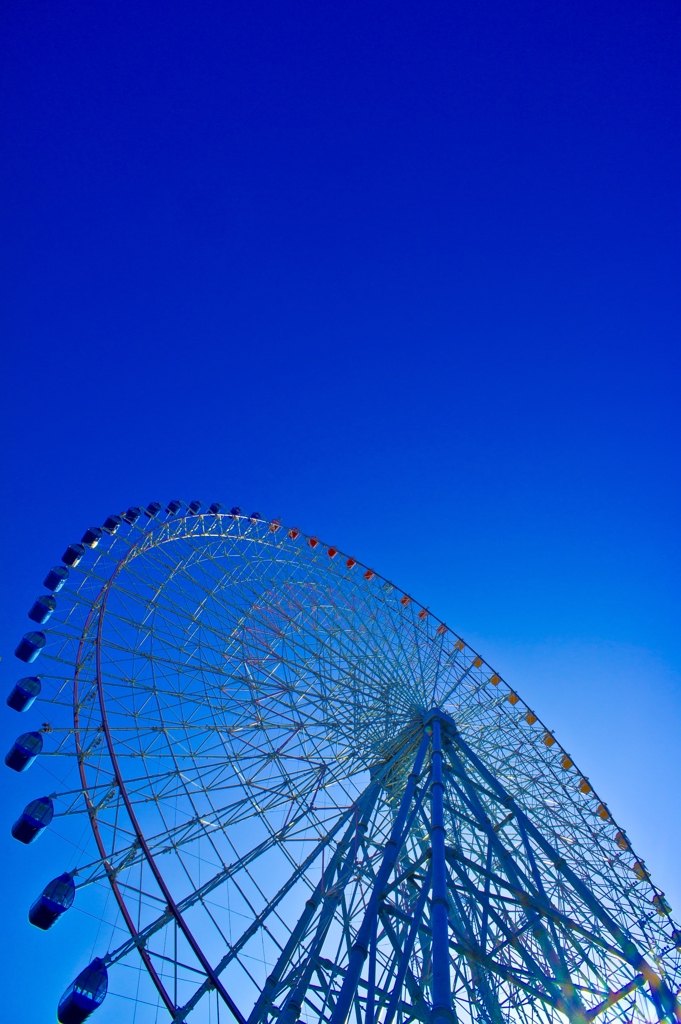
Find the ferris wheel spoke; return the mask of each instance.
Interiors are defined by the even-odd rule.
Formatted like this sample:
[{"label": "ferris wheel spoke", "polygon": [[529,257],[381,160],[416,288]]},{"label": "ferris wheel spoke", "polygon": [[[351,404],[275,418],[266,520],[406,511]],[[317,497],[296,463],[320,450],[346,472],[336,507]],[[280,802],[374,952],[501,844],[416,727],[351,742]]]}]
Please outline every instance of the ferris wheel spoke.
[{"label": "ferris wheel spoke", "polygon": [[[208,833],[207,836],[208,841],[211,845],[215,854],[221,859],[219,852],[213,840],[212,834]],[[198,812],[198,810],[195,805],[193,795],[187,792],[190,802],[191,806]],[[182,863],[188,878],[191,882],[191,875],[186,866],[183,860]],[[246,873],[250,875],[245,861],[242,858],[242,868]],[[251,792],[247,792],[247,796],[250,796],[252,800],[252,786],[247,787]],[[215,925],[216,923],[212,915],[208,914]],[[258,890],[259,887],[252,878],[251,880],[255,883],[254,884]],[[270,833],[273,835],[275,830],[270,829]],[[250,906],[250,903],[244,895],[245,900]],[[216,810],[213,806],[213,814],[216,814]],[[282,846],[282,849],[287,853],[285,846]],[[212,802],[209,797],[209,802],[212,807]],[[202,823],[203,825],[203,820],[201,819]],[[231,845],[233,846],[233,842]]]},{"label": "ferris wheel spoke", "polygon": [[[281,830],[281,835],[269,837],[242,857],[219,871],[208,881],[178,902],[178,909],[183,913],[208,896],[241,870],[247,864],[265,853],[284,838],[287,832],[292,830],[298,822],[291,822],[287,828]],[[107,962],[114,963],[122,960],[141,943],[145,943],[160,929],[170,922],[171,916],[168,911],[148,924],[134,938],[129,940],[107,955]]]},{"label": "ferris wheel spoke", "polygon": [[442,705],[446,705],[451,699],[455,692],[468,677],[474,666],[474,662],[471,660],[470,664],[458,675],[450,686],[449,690],[444,693],[439,699]]},{"label": "ferris wheel spoke", "polygon": [[[342,622],[346,624],[347,632],[336,631],[334,638],[343,652],[350,661],[357,658],[356,651],[380,657],[383,653],[382,644],[390,649],[395,642],[403,657],[397,660],[397,678],[404,687],[416,682],[415,672],[406,673],[406,667],[409,663],[409,658],[405,656],[401,635],[392,629],[386,629],[382,621],[377,617],[376,622],[379,627],[378,638],[372,634],[373,649],[370,645],[370,637],[357,628],[357,621],[355,617],[351,618],[343,605],[336,603],[334,607]],[[344,642],[340,644],[341,637]]]},{"label": "ferris wheel spoke", "polygon": [[252,595],[252,598],[257,598],[257,593],[254,592]]},{"label": "ferris wheel spoke", "polygon": [[[299,881],[304,878],[311,865],[318,859],[349,820],[365,802],[376,798],[377,783],[372,781],[358,799],[357,804],[346,809],[326,835],[320,839],[314,848],[267,905],[255,918],[216,966],[216,973],[221,974],[233,960],[237,958],[245,946],[253,937],[263,923]],[[181,1020],[196,1006],[207,991],[205,983],[194,994],[181,1010],[181,1015],[176,1019]]]},{"label": "ferris wheel spoke", "polygon": [[[291,654],[286,658],[282,655],[278,654],[278,664],[297,675],[301,682],[305,677],[317,679],[321,682],[325,677],[326,667],[332,659],[332,655],[326,654],[324,660],[320,663],[319,650],[310,649],[299,643]],[[307,654],[309,658],[308,662],[300,661],[298,656],[300,653]],[[363,662],[362,666],[365,674],[371,663]],[[331,693],[338,684],[332,684]]]}]

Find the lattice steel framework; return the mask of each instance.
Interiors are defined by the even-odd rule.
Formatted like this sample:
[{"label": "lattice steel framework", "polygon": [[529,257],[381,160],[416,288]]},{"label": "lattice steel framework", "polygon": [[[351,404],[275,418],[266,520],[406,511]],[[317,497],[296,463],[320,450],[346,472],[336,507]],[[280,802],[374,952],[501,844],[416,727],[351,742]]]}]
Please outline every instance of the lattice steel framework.
[{"label": "lattice steel framework", "polygon": [[[53,826],[78,852],[63,866],[77,881],[76,907],[88,905],[86,888],[114,893],[110,911],[94,900],[105,922],[101,959],[116,992],[136,998],[136,1022],[237,1020],[242,1024],[448,1022],[621,1023],[681,1020],[676,997],[681,981],[678,933],[663,897],[608,810],[549,729],[485,661],[442,622],[393,584],[317,539],[258,517],[170,504],[169,511],[131,509],[105,531],[90,529],[46,627],[38,708],[44,747],[39,762],[60,779]],[[121,1003],[109,997],[98,1019],[121,1020]]]}]

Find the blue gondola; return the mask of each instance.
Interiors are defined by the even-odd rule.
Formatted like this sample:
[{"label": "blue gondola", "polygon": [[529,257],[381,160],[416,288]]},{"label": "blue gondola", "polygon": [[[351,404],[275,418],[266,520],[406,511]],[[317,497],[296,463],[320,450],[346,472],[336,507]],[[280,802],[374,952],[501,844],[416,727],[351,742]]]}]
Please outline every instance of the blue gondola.
[{"label": "blue gondola", "polygon": [[53,801],[46,796],[31,801],[25,808],[20,817],[12,826],[11,833],[16,840],[26,845],[32,843],[51,823],[54,812]]},{"label": "blue gondola", "polygon": [[9,707],[18,712],[22,712],[29,709],[41,692],[41,684],[38,676],[22,678],[17,682],[7,698],[6,702]]},{"label": "blue gondola", "polygon": [[230,516],[235,517],[240,515],[241,511],[240,507],[236,506],[234,506],[230,511]]},{"label": "blue gondola", "polygon": [[81,544],[70,544],[62,556],[62,560],[67,566],[74,567],[78,565],[85,553],[85,547]]},{"label": "blue gondola", "polygon": [[209,514],[219,514],[221,510],[222,506],[220,502],[215,502],[211,504],[208,510]]},{"label": "blue gondola", "polygon": [[60,1024],[83,1024],[90,1014],[102,1004],[107,994],[108,978],[106,967],[103,960],[96,957],[77,977],[63,995],[59,1003],[57,1017]]},{"label": "blue gondola", "polygon": [[43,632],[30,631],[24,635],[14,652],[16,657],[20,660],[26,663],[31,663],[36,660],[46,643],[46,638]]},{"label": "blue gondola", "polygon": [[44,624],[51,616],[56,608],[57,604],[56,599],[50,595],[41,595],[33,604],[28,613],[28,617],[33,621],[40,625]]},{"label": "blue gondola", "polygon": [[181,507],[181,502],[178,500],[171,500],[166,509],[166,513],[170,516],[174,515],[178,512]]},{"label": "blue gondola", "polygon": [[43,930],[47,930],[73,905],[76,889],[72,874],[64,873],[48,883],[39,897],[30,907],[28,915],[31,924]]},{"label": "blue gondola", "polygon": [[122,517],[127,523],[132,524],[136,523],[139,518],[141,514],[141,509],[138,507],[130,507],[126,512],[122,513]]},{"label": "blue gondola", "polygon": [[102,537],[102,529],[98,527],[91,527],[86,530],[81,540],[84,545],[92,549],[97,547]]},{"label": "blue gondola", "polygon": [[28,769],[42,750],[43,746],[42,735],[38,732],[27,732],[18,737],[5,757],[6,766],[17,772],[22,772]]},{"label": "blue gondola", "polygon": [[201,506],[201,501],[195,500],[189,503],[188,507],[190,514],[197,514]]},{"label": "blue gondola", "polygon": [[145,514],[147,518],[154,518],[160,512],[162,507],[159,502],[151,502],[145,510]]},{"label": "blue gondola", "polygon": [[259,521],[261,518],[261,516],[259,512],[253,512],[249,517],[251,522]]},{"label": "blue gondola", "polygon": [[113,535],[117,532],[122,524],[122,520],[121,517],[114,515],[110,515],[105,521],[103,525],[103,529],[110,534]]},{"label": "blue gondola", "polygon": [[55,593],[60,591],[68,579],[69,573],[68,569],[64,566],[56,566],[51,568],[44,580],[43,585],[49,590]]}]

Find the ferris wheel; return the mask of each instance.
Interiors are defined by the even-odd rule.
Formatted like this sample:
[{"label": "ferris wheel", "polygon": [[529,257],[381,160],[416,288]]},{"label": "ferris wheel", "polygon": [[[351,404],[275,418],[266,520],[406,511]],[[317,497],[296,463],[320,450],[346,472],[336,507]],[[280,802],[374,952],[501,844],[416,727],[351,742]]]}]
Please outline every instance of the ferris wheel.
[{"label": "ferris wheel", "polygon": [[315,537],[236,509],[173,501],[113,515],[68,546],[28,613],[32,625],[15,650],[26,671],[6,700],[27,723],[6,756],[7,768],[35,776],[35,795],[10,828],[18,843],[53,842],[62,859],[27,911],[56,959],[60,918],[81,908],[99,917],[97,954],[66,989],[56,1010],[60,1024],[81,1024],[97,1008],[99,1021],[267,1024],[406,1024],[410,1021],[503,1024],[680,1022],[681,938],[665,899],[608,809],[549,728],[480,656],[431,612],[378,573]]}]

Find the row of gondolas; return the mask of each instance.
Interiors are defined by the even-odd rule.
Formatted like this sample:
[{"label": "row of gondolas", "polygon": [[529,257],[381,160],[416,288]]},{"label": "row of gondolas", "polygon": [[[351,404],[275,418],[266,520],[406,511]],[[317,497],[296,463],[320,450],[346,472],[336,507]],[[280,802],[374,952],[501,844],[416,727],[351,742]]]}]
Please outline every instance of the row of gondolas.
[{"label": "row of gondolas", "polygon": [[[56,610],[57,600],[55,596],[67,583],[70,571],[80,563],[88,548],[96,548],[105,534],[115,535],[124,524],[134,525],[141,516],[153,520],[163,513],[162,504],[153,501],[144,509],[132,507],[120,515],[109,516],[101,527],[88,527],[79,543],[70,544],[62,556],[62,564],[51,568],[42,583],[49,593],[38,597],[28,612],[29,620],[40,626],[45,625]],[[82,1024],[103,1002],[107,992],[108,982],[106,962],[96,957],[74,980],[60,1000],[57,1013],[59,1024]],[[41,930],[49,930],[74,903],[76,888],[73,874],[66,872],[51,880],[31,906],[28,915],[30,923]],[[24,844],[31,844],[49,827],[54,815],[54,801],[47,795],[31,800],[10,830],[13,838]],[[30,731],[19,735],[5,757],[5,766],[17,772],[24,772],[32,765],[43,749],[42,732]],[[34,675],[20,678],[7,698],[7,705],[14,711],[23,713],[29,710],[41,693],[40,676]],[[31,630],[24,635],[15,651],[15,656],[26,664],[31,664],[38,658],[46,643],[44,631]],[[168,518],[177,516],[183,508],[181,501],[170,501],[164,510]],[[198,515],[202,504],[193,500],[184,508],[183,515]],[[214,503],[206,510],[209,515],[221,514],[220,503]],[[241,510],[235,506],[228,514],[233,517],[241,516]],[[254,513],[247,518],[254,522],[260,520],[260,513]]]}]

